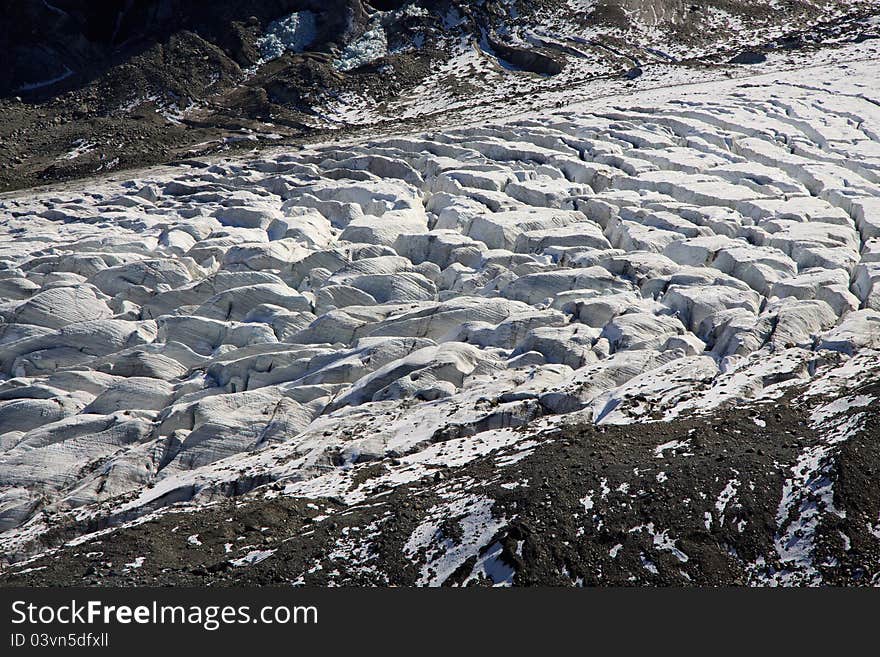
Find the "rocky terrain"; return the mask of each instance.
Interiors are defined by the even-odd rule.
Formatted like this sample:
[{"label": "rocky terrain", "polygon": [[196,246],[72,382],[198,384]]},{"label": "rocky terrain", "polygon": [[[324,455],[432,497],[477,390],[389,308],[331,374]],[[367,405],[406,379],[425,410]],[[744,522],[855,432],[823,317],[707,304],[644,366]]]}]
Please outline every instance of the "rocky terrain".
[{"label": "rocky terrain", "polygon": [[[8,572],[3,581],[18,585],[108,586],[252,585],[368,586],[461,585],[646,586],[790,585],[878,586],[880,567],[880,494],[876,486],[878,455],[877,377],[871,382],[861,381],[830,403],[820,387],[815,395],[787,393],[776,402],[661,423],[595,426],[577,423],[555,430],[502,436],[488,432],[448,440],[420,454],[354,468],[349,480],[303,496],[304,487],[283,492],[279,485],[269,493],[161,514],[108,534],[101,532]],[[56,533],[55,539],[77,535],[71,526]],[[857,366],[876,366],[876,355],[856,362]]]},{"label": "rocky terrain", "polygon": [[226,151],[239,151],[331,135],[346,137],[358,129],[399,131],[403,125],[455,124],[455,115],[504,114],[519,109],[569,103],[582,92],[594,96],[601,88],[586,83],[610,84],[619,88],[672,71],[687,79],[723,67],[735,74],[774,53],[788,54],[877,36],[873,0],[789,0],[684,2],[680,0],[328,0],[116,0],[98,3],[84,0],[3,0],[0,45],[6,63],[0,72],[0,192]]},{"label": "rocky terrain", "polygon": [[652,85],[595,100],[550,87],[541,98],[569,98],[569,103],[503,118],[267,149],[244,157],[210,157],[0,197],[0,580],[6,584],[633,585],[880,585],[880,417],[880,92],[880,44],[870,37],[751,65],[752,76],[683,82],[677,67],[642,74]]}]

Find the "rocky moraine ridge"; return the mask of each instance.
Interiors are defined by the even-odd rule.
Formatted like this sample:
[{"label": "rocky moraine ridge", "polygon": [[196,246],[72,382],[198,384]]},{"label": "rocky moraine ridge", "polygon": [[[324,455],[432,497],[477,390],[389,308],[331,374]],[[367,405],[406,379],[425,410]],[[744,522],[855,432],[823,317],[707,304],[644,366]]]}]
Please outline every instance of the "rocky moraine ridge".
[{"label": "rocky moraine ridge", "polygon": [[[703,0],[693,3],[673,0],[240,0],[0,0],[0,46],[5,64],[0,71],[0,192],[222,152],[350,134],[364,127],[386,126],[392,130],[458,122],[448,115],[478,111],[495,116],[527,107],[569,103],[584,83],[616,81],[621,87],[634,77],[668,69],[690,77],[735,62],[736,66],[823,46],[878,38],[880,31],[872,20],[877,8],[874,0]],[[537,100],[535,94],[562,93],[564,100]]]},{"label": "rocky moraine ridge", "polygon": [[877,57],[855,47],[845,63],[637,94],[475,126],[282,150],[242,160],[192,161],[126,178],[2,197],[0,208],[0,540],[6,583],[582,584],[611,583],[879,584],[880,580],[880,449],[876,403],[880,365],[880,104]]}]

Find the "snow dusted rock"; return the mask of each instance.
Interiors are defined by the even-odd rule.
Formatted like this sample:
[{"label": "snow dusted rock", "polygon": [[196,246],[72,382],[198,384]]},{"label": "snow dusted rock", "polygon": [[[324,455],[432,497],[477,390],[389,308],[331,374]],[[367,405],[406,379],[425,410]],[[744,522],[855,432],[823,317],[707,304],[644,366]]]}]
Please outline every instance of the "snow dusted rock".
[{"label": "snow dusted rock", "polygon": [[587,407],[600,395],[625,383],[636,376],[676,358],[674,354],[668,358],[653,350],[636,350],[619,352],[608,358],[588,365],[573,372],[571,376],[561,382],[555,390],[544,393],[540,398],[541,405],[552,413],[571,413]]},{"label": "snow dusted rock", "polygon": [[714,359],[708,356],[695,355],[676,359],[666,364],[634,377],[621,386],[598,397],[591,406],[593,419],[597,424],[609,424],[614,423],[627,424],[639,418],[655,416],[690,398],[701,387],[713,381],[719,373],[718,365]]}]

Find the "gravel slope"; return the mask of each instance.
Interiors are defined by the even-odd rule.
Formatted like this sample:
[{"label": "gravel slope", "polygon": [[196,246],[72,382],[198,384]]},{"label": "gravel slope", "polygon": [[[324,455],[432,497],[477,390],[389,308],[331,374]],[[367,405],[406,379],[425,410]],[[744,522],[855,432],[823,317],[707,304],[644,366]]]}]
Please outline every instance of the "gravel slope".
[{"label": "gravel slope", "polygon": [[395,123],[397,131],[422,124],[455,124],[453,113],[480,111],[499,116],[557,91],[566,105],[577,88],[597,82],[623,88],[639,75],[671,69],[691,78],[722,68],[735,74],[769,54],[811,53],[817,47],[877,38],[875,3],[865,0],[790,2],[715,0],[688,5],[677,0],[527,0],[368,2],[357,0],[211,0],[143,0],[94,3],[87,0],[4,0],[1,4],[0,47],[9,63],[0,74],[0,192],[230,151],[237,152],[332,135],[345,138],[354,130]]}]

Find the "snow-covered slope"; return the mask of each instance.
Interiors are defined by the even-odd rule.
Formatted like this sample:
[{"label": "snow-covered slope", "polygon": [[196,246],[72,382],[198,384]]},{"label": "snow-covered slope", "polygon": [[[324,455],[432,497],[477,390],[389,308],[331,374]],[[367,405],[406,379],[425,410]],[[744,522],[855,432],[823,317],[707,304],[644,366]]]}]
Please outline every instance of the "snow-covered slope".
[{"label": "snow-covered slope", "polygon": [[[827,418],[874,402],[872,395],[848,393],[880,372],[880,104],[877,55],[867,46],[852,46],[836,55],[845,61],[727,81],[664,88],[478,125],[309,147],[241,160],[199,162],[46,192],[6,196],[0,207],[0,530],[9,561],[100,528],[145,520],[151,512],[179,503],[202,505],[233,495],[331,500],[344,509],[390,489],[433,479],[438,468],[465,468],[490,454],[500,468],[514,465],[562,427],[596,425],[609,428],[661,419],[676,424],[761,403],[841,397],[841,403],[813,413],[814,434],[801,449],[752,463],[753,470],[726,479],[709,522],[721,522],[743,483],[770,468],[780,479],[775,557],[789,566],[763,569],[768,553],[749,556],[755,580],[821,582],[807,536],[828,504],[811,511],[814,500],[834,493],[821,477],[836,446],[863,429],[857,419],[839,427]],[[501,583],[513,577],[494,556],[497,530],[511,519],[460,478],[443,503],[427,509],[402,551],[424,565],[416,583],[440,584],[469,562],[475,578]],[[658,518],[636,532],[686,562]],[[452,549],[438,532],[445,520],[464,518]],[[652,443],[659,454],[687,449],[686,439]],[[240,566],[264,560],[239,546],[229,545]],[[646,573],[657,566],[643,554]]]}]

